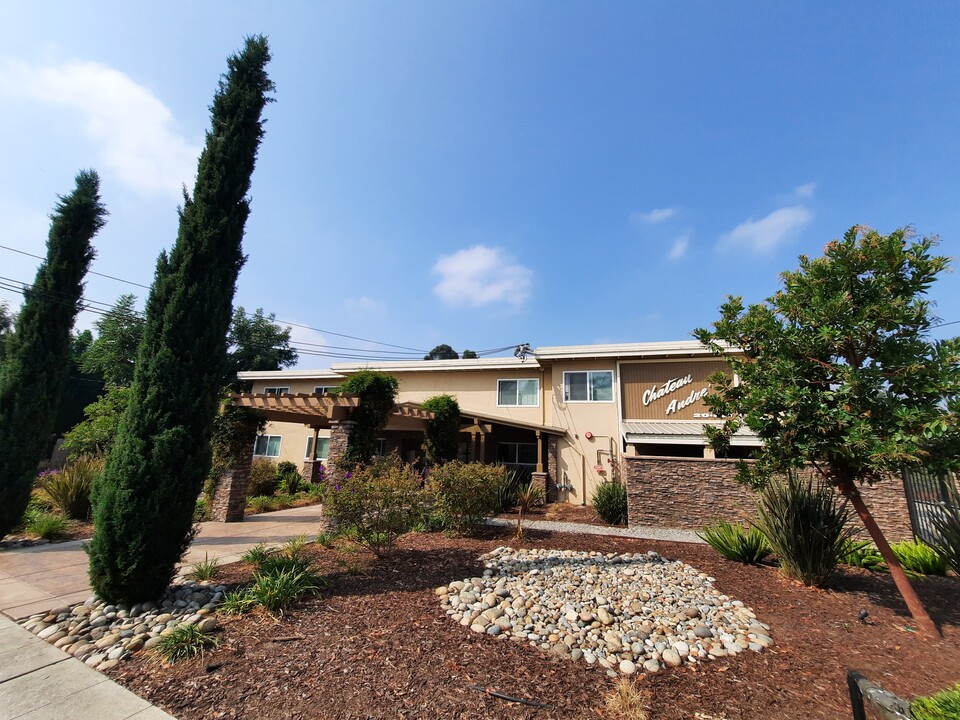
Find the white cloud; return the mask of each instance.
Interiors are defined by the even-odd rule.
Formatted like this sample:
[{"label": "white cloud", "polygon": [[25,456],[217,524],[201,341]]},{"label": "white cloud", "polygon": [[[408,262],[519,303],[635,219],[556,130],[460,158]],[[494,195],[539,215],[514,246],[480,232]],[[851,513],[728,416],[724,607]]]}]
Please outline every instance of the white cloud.
[{"label": "white cloud", "polygon": [[433,267],[433,272],[440,276],[440,280],[434,288],[434,292],[447,304],[475,307],[496,303],[507,303],[519,307],[529,298],[533,271],[515,262],[503,249],[478,245],[440,258]]},{"label": "white cloud", "polygon": [[793,196],[799,199],[808,199],[813,196],[817,186],[817,182],[811,182],[799,186],[793,190]]},{"label": "white cloud", "polygon": [[634,212],[630,214],[630,221],[636,224],[642,223],[649,224],[657,224],[670,219],[676,215],[679,211],[679,207],[670,207],[666,208],[654,209],[644,212]]},{"label": "white cloud", "polygon": [[749,219],[720,236],[717,247],[722,250],[739,248],[759,252],[767,252],[795,236],[812,218],[812,212],[802,205],[779,208],[760,220]]},{"label": "white cloud", "polygon": [[200,149],[176,132],[173,114],[149,89],[138,84],[124,73],[100,63],[74,60],[57,66],[33,67],[20,63],[8,63],[0,69],[0,90],[6,95],[23,94],[45,103],[72,108],[82,117],[84,134],[99,147],[101,165],[143,196],[163,195],[180,199],[182,183],[191,186]]},{"label": "white cloud", "polygon": [[349,311],[369,313],[381,313],[387,308],[384,302],[365,296],[361,296],[356,298],[348,298],[344,300],[344,308]]},{"label": "white cloud", "polygon": [[689,244],[689,240],[688,236],[684,235],[676,238],[668,254],[668,259],[672,261],[678,260],[684,256],[687,250]]}]

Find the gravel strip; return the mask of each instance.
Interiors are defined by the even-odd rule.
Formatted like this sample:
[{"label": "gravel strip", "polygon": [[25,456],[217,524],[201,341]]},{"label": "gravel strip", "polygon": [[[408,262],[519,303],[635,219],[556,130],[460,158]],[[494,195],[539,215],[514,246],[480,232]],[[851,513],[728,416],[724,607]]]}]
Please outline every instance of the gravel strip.
[{"label": "gravel strip", "polygon": [[[637,526],[629,528],[609,527],[567,522],[536,520],[524,520],[524,529],[581,534],[601,535],[632,538],[673,542],[704,543],[695,532],[686,530]],[[490,518],[485,522],[489,525],[501,527],[515,527],[517,522],[500,518]]]}]

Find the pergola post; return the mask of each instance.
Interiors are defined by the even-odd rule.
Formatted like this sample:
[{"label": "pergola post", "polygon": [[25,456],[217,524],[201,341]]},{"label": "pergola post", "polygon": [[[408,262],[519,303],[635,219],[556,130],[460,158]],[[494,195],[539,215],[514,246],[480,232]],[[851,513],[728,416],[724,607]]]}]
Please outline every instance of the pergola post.
[{"label": "pergola post", "polygon": [[319,461],[317,457],[317,448],[319,437],[319,426],[313,426],[313,432],[312,449],[310,458],[304,461],[303,471],[303,475],[306,481],[312,484],[318,484],[323,480],[324,474],[324,469],[322,461]]},{"label": "pergola post", "polygon": [[357,422],[349,420],[333,420],[329,423],[331,429],[327,463],[327,483],[337,483],[344,473],[339,466],[341,459],[345,454],[349,445],[349,439]]}]

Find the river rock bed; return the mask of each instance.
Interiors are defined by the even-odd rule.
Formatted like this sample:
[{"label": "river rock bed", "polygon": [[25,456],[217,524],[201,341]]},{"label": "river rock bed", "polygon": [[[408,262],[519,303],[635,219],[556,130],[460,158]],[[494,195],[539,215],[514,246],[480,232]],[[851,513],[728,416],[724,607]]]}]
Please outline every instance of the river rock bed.
[{"label": "river rock bed", "polygon": [[583,661],[628,675],[640,671],[651,673],[667,668],[750,651],[758,652],[773,645],[769,625],[758,621],[752,609],[714,589],[713,578],[680,561],[671,561],[654,552],[623,554],[501,547],[479,558],[485,561],[483,576],[454,581],[435,590],[448,616],[473,631],[504,640],[523,641],[559,657]]},{"label": "river rock bed", "polygon": [[209,616],[222,600],[227,586],[183,580],[178,584],[171,585],[160,601],[135,604],[131,606],[122,604],[112,605],[105,603],[94,596],[81,603],[36,614],[20,621],[21,625],[40,638],[83,661],[89,666],[102,670],[113,668],[137,650],[150,649],[180,624],[197,624],[200,630],[207,632],[217,628],[217,620]]}]

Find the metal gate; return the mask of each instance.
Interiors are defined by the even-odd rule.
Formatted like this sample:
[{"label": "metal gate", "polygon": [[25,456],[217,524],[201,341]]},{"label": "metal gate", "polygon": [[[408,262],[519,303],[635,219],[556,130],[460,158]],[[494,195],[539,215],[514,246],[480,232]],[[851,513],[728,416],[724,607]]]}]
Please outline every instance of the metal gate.
[{"label": "metal gate", "polygon": [[944,516],[948,507],[958,508],[958,492],[956,478],[946,475],[938,475],[924,470],[912,469],[904,469],[902,475],[914,537],[928,544],[939,544],[940,539],[933,518]]}]

